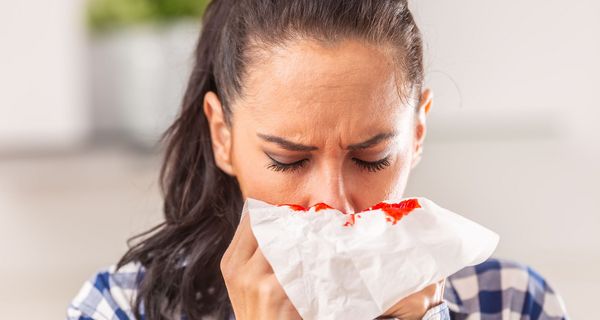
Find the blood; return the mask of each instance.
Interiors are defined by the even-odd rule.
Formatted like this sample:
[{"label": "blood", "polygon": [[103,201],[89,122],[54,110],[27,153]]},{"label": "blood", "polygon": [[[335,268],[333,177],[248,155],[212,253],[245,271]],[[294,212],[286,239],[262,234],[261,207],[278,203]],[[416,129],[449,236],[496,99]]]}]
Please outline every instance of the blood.
[{"label": "blood", "polygon": [[344,224],[343,226],[350,226],[354,225],[355,221],[355,215],[353,214],[351,214]]},{"label": "blood", "polygon": [[[386,221],[395,224],[410,213],[417,208],[422,208],[417,199],[409,199],[396,203],[389,203],[381,202],[362,211],[350,214],[343,226],[351,226],[355,224],[357,218],[361,218],[361,213],[364,214],[370,211],[379,210],[383,211],[386,215]],[[277,206],[287,206],[295,211],[309,211],[310,208],[315,208],[316,212],[327,209],[334,209],[325,203],[318,203],[308,208],[295,204],[281,204]]]},{"label": "blood", "polygon": [[324,203],[318,203],[308,208],[295,204],[281,204],[277,206],[287,206],[293,210],[296,211],[309,211],[311,207],[312,208],[315,208],[316,213],[317,212],[321,210],[330,209],[334,209],[328,205]]},{"label": "blood", "polygon": [[417,199],[408,199],[397,203],[387,203],[381,202],[369,208],[364,211],[370,211],[380,209],[387,214],[386,220],[392,222],[392,224],[395,224],[415,209],[421,207]]},{"label": "blood", "polygon": [[315,207],[315,211],[317,211],[317,212],[321,210],[328,209],[334,209],[328,205],[324,203],[317,203],[317,204],[312,207]]},{"label": "blood", "polygon": [[304,207],[296,204],[281,204],[277,206],[287,206],[291,208],[292,210],[297,211],[307,211],[307,208]]}]

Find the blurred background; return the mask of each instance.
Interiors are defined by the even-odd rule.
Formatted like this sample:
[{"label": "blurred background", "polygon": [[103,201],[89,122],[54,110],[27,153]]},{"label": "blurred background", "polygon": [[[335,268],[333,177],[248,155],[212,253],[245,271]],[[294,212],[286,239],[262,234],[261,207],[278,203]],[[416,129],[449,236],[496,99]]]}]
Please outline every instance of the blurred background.
[{"label": "blurred background", "polygon": [[[192,61],[191,55],[199,30],[199,18],[207,1],[189,0],[28,0],[2,2],[0,9],[0,237],[0,319],[60,319],[82,284],[100,268],[115,263],[126,249],[126,239],[161,221],[161,196],[157,184],[162,151],[157,139],[176,114]],[[423,195],[496,231],[502,237],[496,256],[518,260],[538,270],[563,297],[573,319],[589,319],[594,315],[600,265],[600,129],[600,104],[595,96],[600,84],[600,2],[590,0],[558,1],[539,0],[498,2],[467,0],[451,1],[413,0],[412,8],[426,40],[427,84],[434,90],[435,102],[430,115],[423,160],[412,174],[406,196]]]}]

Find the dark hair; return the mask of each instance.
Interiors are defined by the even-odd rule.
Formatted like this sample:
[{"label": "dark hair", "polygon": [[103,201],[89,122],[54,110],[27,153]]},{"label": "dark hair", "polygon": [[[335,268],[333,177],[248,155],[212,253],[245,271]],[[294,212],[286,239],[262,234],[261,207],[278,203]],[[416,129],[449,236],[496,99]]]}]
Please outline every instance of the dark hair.
[{"label": "dark hair", "polygon": [[243,80],[249,66],[263,55],[268,55],[268,49],[294,39],[313,39],[324,44],[332,44],[344,39],[354,38],[378,45],[387,45],[394,50],[394,62],[398,62],[401,71],[402,86],[420,94],[423,80],[423,50],[421,35],[405,0],[214,0],[208,5],[202,20],[202,28],[195,54],[195,61],[179,115],[163,136],[167,144],[160,179],[164,200],[165,222],[129,240],[143,239],[131,247],[118,263],[118,268],[130,262],[139,262],[145,267],[145,273],[139,285],[133,312],[139,317],[143,305],[145,319],[152,320],[176,317],[176,313],[182,312],[190,319],[199,319],[209,314],[225,320],[232,311],[228,295],[220,269],[220,261],[233,236],[240,219],[243,200],[237,179],[220,170],[215,164],[208,122],[203,112],[203,97],[210,90],[220,97],[227,125],[231,125],[232,102],[243,95]]}]

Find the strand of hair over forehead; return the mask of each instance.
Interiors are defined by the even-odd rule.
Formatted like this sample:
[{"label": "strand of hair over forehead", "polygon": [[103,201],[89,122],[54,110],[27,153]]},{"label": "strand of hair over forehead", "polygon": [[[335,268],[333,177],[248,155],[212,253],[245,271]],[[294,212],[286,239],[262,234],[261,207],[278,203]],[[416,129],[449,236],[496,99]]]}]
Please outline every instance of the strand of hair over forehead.
[{"label": "strand of hair over forehead", "polygon": [[395,48],[399,48],[402,56],[394,59],[406,73],[402,82],[411,86],[416,84],[420,87],[423,80],[422,51],[421,36],[408,7],[406,0],[234,0],[217,0],[220,12],[219,16],[227,18],[222,30],[216,56],[221,61],[215,61],[215,75],[218,89],[226,102],[240,93],[244,67],[249,58],[243,54],[260,51],[248,47],[249,43],[259,44],[260,48],[281,44],[286,41],[302,37],[321,41],[326,45],[345,38],[357,38],[375,44],[388,44]]}]

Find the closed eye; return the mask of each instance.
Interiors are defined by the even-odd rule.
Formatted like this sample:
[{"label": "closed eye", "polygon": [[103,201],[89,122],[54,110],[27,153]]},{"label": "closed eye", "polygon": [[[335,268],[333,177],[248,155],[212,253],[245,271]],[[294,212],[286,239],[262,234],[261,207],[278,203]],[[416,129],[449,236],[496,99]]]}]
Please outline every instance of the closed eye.
[{"label": "closed eye", "polygon": [[274,171],[279,172],[292,172],[298,170],[304,166],[308,160],[309,159],[304,159],[291,163],[282,163],[274,159],[269,156],[272,162],[266,167]]},{"label": "closed eye", "polygon": [[[305,166],[310,159],[304,159],[291,163],[283,163],[276,160],[271,157],[267,154],[272,162],[266,166],[267,168],[277,172],[293,172],[299,170]],[[351,158],[359,168],[363,170],[367,170],[369,172],[376,172],[384,169],[390,166],[390,155],[384,158],[373,162],[361,160],[356,158]]]},{"label": "closed eye", "polygon": [[372,162],[364,161],[359,159],[353,158],[353,161],[361,168],[369,171],[370,172],[376,172],[384,169],[389,166],[390,166],[390,156],[388,156],[384,158],[383,159]]}]

